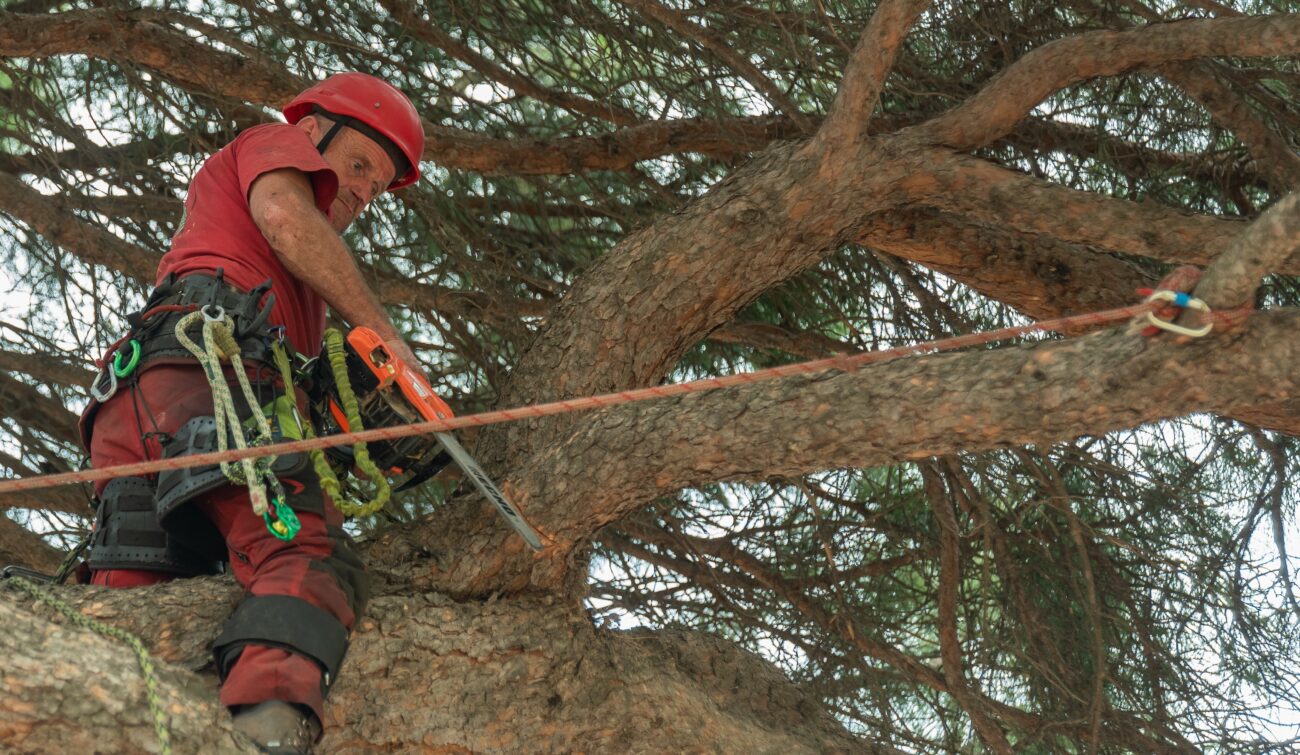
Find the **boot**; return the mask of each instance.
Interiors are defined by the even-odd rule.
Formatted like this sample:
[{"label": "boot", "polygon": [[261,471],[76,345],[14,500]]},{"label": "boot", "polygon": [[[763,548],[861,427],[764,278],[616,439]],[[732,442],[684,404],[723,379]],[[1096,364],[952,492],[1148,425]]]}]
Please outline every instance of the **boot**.
[{"label": "boot", "polygon": [[321,734],[321,727],[315,716],[300,706],[281,701],[267,701],[255,705],[243,706],[234,713],[233,722],[235,730],[245,735],[263,752],[278,755],[306,755],[311,752],[312,746]]}]

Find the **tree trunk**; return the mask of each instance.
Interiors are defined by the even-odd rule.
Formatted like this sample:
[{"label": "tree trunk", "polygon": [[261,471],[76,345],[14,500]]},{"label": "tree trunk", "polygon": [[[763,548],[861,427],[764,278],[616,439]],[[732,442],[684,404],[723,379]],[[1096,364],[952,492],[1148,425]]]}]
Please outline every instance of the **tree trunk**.
[{"label": "tree trunk", "polygon": [[[523,595],[495,600],[459,602],[435,593],[396,591],[374,599],[357,628],[345,666],[329,702],[323,752],[508,752],[521,751],[798,753],[863,751],[863,745],[769,663],[723,640],[684,630],[617,630],[593,626],[580,608],[549,595]],[[0,620],[7,629],[0,639],[0,739],[11,752],[158,752],[139,667],[127,645],[45,617],[51,612],[10,590],[0,605]],[[188,579],[147,590],[104,591],[86,587],[59,587],[56,592],[86,614],[137,632],[164,662],[156,664],[176,752],[236,752],[227,716],[216,702],[207,646],[239,595],[229,579]]]}]

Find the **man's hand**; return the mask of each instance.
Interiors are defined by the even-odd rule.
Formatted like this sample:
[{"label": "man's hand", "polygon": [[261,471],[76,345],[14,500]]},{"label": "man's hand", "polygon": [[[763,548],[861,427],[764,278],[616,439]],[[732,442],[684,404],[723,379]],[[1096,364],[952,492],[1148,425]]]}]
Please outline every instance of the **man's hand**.
[{"label": "man's hand", "polygon": [[384,345],[392,357],[407,364],[410,368],[424,375],[425,371],[422,364],[418,361],[412,350],[406,342],[399,338],[384,338]]}]

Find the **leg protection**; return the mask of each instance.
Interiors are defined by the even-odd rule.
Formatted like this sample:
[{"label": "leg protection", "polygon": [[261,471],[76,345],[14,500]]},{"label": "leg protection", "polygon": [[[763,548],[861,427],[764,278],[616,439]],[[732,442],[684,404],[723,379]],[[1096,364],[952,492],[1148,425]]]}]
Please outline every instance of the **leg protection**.
[{"label": "leg protection", "polygon": [[[193,548],[204,553],[225,554],[224,540],[208,518],[191,506],[182,505],[231,482],[217,465],[198,467],[164,471],[159,474],[156,496],[156,517],[168,531],[184,539]],[[216,420],[211,416],[200,416],[187,421],[162,448],[164,459],[218,451]],[[287,503],[297,510],[315,511],[324,504],[319,492],[319,484],[306,453],[297,453],[278,456],[270,469],[277,478],[297,481],[303,490],[313,489],[319,493],[315,496],[291,496]]]},{"label": "leg protection", "polygon": [[326,693],[337,677],[348,647],[348,632],[341,622],[329,613],[300,598],[284,595],[248,596],[236,609],[213,644],[214,661],[223,682],[246,645],[255,645],[280,648],[314,661],[322,670],[322,694]]},{"label": "leg protection", "polygon": [[102,491],[98,508],[89,561],[91,570],[124,569],[170,572],[190,576],[221,573],[221,558],[208,558],[185,547],[161,527],[154,509],[154,484],[141,476],[111,480]]},{"label": "leg protection", "polygon": [[360,557],[356,552],[350,537],[341,527],[326,525],[326,531],[332,543],[332,549],[330,555],[324,559],[310,562],[310,568],[327,573],[338,585],[347,598],[348,604],[354,615],[359,617],[370,599],[371,589],[370,578]]}]

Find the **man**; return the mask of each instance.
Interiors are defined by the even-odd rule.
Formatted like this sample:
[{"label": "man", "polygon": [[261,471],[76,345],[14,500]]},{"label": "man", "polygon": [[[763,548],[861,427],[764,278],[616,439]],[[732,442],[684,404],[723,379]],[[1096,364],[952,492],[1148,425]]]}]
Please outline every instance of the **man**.
[{"label": "man", "polygon": [[[339,235],[381,193],[418,181],[424,138],[420,118],[410,101],[391,85],[362,73],[337,74],[299,94],[283,111],[288,123],[250,128],[208,160],[191,182],[181,227],[159,267],[157,287],[144,309],[129,318],[133,329],[105,357],[105,370],[91,392],[96,398],[83,417],[83,439],[95,468],[214,449],[212,394],[204,372],[173,335],[179,318],[198,309],[232,315],[245,365],[263,403],[285,394],[268,351],[278,341],[308,356],[319,352],[327,305],[351,325],[374,328],[397,358],[419,364],[366,284]],[[219,571],[224,560],[245,589],[245,597],[214,644],[223,704],[231,708],[236,726],[267,752],[308,753],[321,732],[324,699],[338,672],[351,630],[368,596],[368,579],[341,526],[342,518],[302,454],[279,458],[272,472],[291,492],[285,501],[300,519],[302,530],[288,542],[272,536],[251,506],[248,487],[234,485],[215,467],[108,481],[97,488],[100,504],[89,562],[94,585],[129,587]],[[262,408],[242,405],[241,418]]]}]

